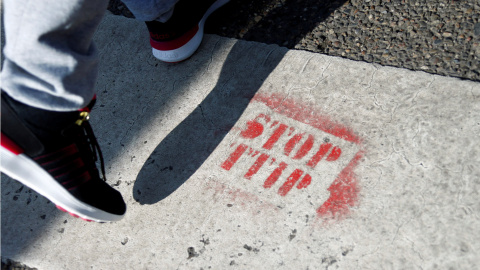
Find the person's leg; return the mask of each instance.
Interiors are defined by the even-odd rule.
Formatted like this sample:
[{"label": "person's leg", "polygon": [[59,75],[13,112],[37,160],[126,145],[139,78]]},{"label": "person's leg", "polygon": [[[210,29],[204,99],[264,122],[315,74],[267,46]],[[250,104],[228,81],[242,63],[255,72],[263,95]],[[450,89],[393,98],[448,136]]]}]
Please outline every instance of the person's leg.
[{"label": "person's leg", "polygon": [[152,21],[156,20],[160,22],[166,22],[171,16],[173,12],[175,4],[180,0],[123,0],[122,2],[125,4],[135,17],[137,20],[144,21]]},{"label": "person's leg", "polygon": [[105,11],[108,0],[72,0],[68,1],[48,0],[4,0],[4,10],[6,45],[4,52],[5,60],[1,76],[2,82],[1,105],[1,158],[0,167],[1,171],[33,189],[54,203],[57,207],[83,219],[98,221],[113,221],[121,219],[125,213],[126,207],[120,193],[111,187],[102,179],[96,166],[97,154],[102,164],[101,170],[104,177],[103,161],[100,150],[88,121],[89,112],[93,104],[94,88],[97,72],[97,53],[92,41],[93,35]]},{"label": "person's leg", "polygon": [[97,75],[98,57],[97,51],[92,41],[93,35],[106,10],[108,0],[96,0],[92,1],[80,0],[59,1],[55,0],[4,0],[4,22],[6,38],[6,44],[4,50],[4,64],[1,76],[2,89],[14,99],[31,106],[54,111],[72,111],[86,106],[94,96],[94,87]]}]

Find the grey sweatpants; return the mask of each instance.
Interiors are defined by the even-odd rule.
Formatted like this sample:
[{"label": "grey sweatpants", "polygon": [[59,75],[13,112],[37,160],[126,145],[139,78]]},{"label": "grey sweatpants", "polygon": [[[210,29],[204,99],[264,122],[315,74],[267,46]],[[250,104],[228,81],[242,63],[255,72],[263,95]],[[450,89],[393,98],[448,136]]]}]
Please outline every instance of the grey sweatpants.
[{"label": "grey sweatpants", "polygon": [[[4,63],[1,75],[1,88],[13,98],[28,105],[39,108],[56,111],[70,111],[82,108],[90,102],[95,93],[94,87],[98,70],[98,54],[92,38],[107,8],[108,0],[3,0],[4,6],[4,23],[6,40],[4,51]],[[170,17],[175,3],[179,0],[123,0],[138,20],[147,21],[155,20],[164,21]]]}]

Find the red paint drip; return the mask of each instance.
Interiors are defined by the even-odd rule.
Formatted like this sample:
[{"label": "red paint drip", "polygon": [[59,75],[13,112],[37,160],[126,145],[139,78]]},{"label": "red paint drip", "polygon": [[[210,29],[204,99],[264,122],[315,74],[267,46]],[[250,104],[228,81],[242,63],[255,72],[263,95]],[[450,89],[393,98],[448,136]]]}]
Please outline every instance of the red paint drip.
[{"label": "red paint drip", "polygon": [[267,179],[264,184],[264,188],[268,188],[272,187],[279,178],[283,172],[287,167],[287,165],[285,162],[281,162],[279,165],[279,167],[275,169],[272,173]]},{"label": "red paint drip", "polygon": [[288,127],[284,124],[280,124],[278,128],[276,129],[272,135],[268,140],[263,146],[263,148],[268,150],[272,149],[274,145],[284,133],[287,129]]},{"label": "red paint drip", "polygon": [[319,149],[317,152],[311,159],[307,164],[307,166],[314,168],[327,153],[328,151],[332,146],[332,145],[328,143],[323,143],[325,144],[320,145]]},{"label": "red paint drip", "polygon": [[330,192],[330,197],[321,207],[317,209],[317,214],[322,217],[326,218],[343,216],[349,212],[349,207],[353,206],[357,203],[359,190],[357,177],[354,172],[354,170],[364,153],[360,150],[350,162],[342,171],[328,189]]},{"label": "red paint drip", "polygon": [[288,178],[286,182],[279,188],[278,193],[282,196],[286,196],[288,193],[293,187],[298,180],[299,180],[303,173],[303,171],[299,169],[296,169]]},{"label": "red paint drip", "polygon": [[238,160],[244,153],[247,150],[248,146],[244,144],[240,144],[236,149],[229,157],[221,166],[224,169],[228,171],[229,171]]},{"label": "red paint drip", "polygon": [[257,159],[254,164],[253,164],[245,175],[244,177],[249,180],[251,179],[253,175],[255,175],[267,160],[268,160],[269,156],[270,155],[265,154],[261,154]]}]

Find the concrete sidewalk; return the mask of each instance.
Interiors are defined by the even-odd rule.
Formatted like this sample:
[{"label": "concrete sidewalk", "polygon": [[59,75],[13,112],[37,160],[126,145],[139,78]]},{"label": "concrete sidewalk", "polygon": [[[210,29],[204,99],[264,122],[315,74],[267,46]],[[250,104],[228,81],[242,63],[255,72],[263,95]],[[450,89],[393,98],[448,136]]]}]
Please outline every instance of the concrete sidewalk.
[{"label": "concrete sidewalk", "polygon": [[472,269],[480,267],[480,134],[480,84],[472,82],[370,64],[250,42],[207,36],[198,52],[190,60],[177,64],[165,64],[155,60],[151,55],[145,28],[142,22],[107,15],[96,36],[97,45],[103,53],[98,88],[98,101],[91,121],[105,156],[108,181],[122,192],[128,204],[128,213],[121,222],[104,224],[88,223],[64,214],[34,192],[2,175],[2,256],[41,269],[395,269]]}]

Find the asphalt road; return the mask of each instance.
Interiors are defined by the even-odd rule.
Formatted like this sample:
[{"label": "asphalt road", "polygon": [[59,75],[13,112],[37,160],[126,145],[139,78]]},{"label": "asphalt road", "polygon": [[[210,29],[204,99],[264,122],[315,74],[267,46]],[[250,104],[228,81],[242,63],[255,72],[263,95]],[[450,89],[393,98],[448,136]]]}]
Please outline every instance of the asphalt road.
[{"label": "asphalt road", "polygon": [[[397,1],[387,0],[343,0],[329,1],[307,0],[232,0],[210,17],[206,25],[206,32],[226,37],[279,45],[284,47],[343,57],[348,59],[422,71],[434,74],[463,78],[476,81],[480,81],[480,2],[473,0],[460,1],[446,0],[401,0]],[[133,16],[119,0],[111,0],[109,10],[115,14],[131,17]]]}]

